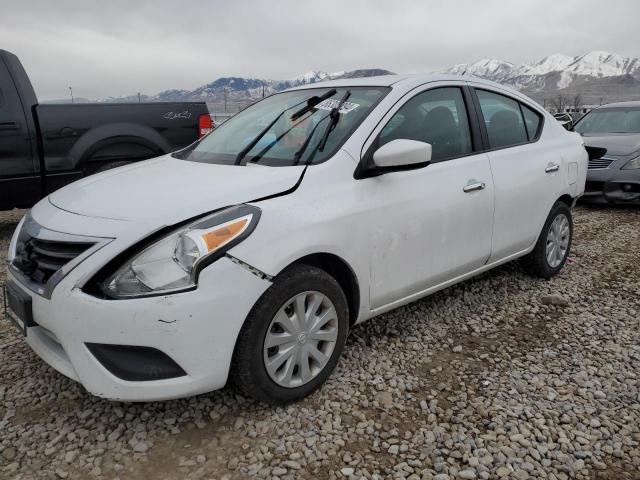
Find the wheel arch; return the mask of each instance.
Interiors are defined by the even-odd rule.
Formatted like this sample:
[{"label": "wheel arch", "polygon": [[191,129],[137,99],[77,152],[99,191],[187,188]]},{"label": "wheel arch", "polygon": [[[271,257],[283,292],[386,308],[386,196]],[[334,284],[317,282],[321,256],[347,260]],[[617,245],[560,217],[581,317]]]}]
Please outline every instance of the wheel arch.
[{"label": "wheel arch", "polygon": [[572,197],[568,194],[563,194],[563,195],[559,197],[556,201],[557,202],[565,203],[569,208],[571,208],[574,202],[574,198]]},{"label": "wheel arch", "polygon": [[528,254],[534,249],[544,230],[545,225],[549,215],[553,209],[556,203],[562,203],[566,205],[570,209],[571,209],[575,201],[574,197],[573,197],[567,193],[564,193],[557,198],[550,206],[547,214],[544,219],[540,228],[538,234],[535,239],[531,244],[528,249]]},{"label": "wheel arch", "polygon": [[286,268],[295,264],[303,264],[316,267],[323,270],[334,278],[339,284],[345,294],[349,308],[349,323],[351,327],[356,321],[358,317],[361,300],[358,279],[352,267],[342,258],[335,254],[323,252],[306,255],[290,263]]},{"label": "wheel arch", "polygon": [[89,162],[94,154],[103,149],[121,144],[130,144],[144,147],[161,155],[168,152],[172,149],[168,142],[155,130],[147,126],[129,123],[113,123],[92,128],[82,135],[74,144],[70,150],[68,155],[75,163],[75,167],[81,167],[85,162]]}]

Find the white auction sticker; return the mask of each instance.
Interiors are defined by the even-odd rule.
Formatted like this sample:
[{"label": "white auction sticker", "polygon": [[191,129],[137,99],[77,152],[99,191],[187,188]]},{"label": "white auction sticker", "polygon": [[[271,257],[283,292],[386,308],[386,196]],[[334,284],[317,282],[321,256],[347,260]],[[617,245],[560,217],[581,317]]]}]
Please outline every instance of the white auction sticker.
[{"label": "white auction sticker", "polygon": [[[318,109],[327,110],[329,111],[333,109],[338,107],[340,100],[331,99],[327,99],[318,104],[314,108]],[[359,105],[359,104],[348,102],[344,102],[340,109],[340,113],[348,113],[356,109]]]}]

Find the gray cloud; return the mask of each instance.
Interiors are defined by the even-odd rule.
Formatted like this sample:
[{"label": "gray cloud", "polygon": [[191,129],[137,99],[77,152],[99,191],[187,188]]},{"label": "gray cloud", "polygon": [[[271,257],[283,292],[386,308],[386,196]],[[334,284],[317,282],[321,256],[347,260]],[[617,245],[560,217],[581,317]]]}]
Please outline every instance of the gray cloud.
[{"label": "gray cloud", "polygon": [[427,72],[485,57],[494,57],[516,62],[530,61],[557,52],[575,55],[592,50],[606,50],[629,56],[638,56],[640,2],[633,0],[606,2],[599,0],[395,0],[328,0],[313,2],[305,0],[176,1],[37,1],[24,0],[3,6],[0,21],[0,47],[19,54],[41,98],[65,98],[70,84],[77,96],[92,97],[131,94],[139,91],[152,94],[167,88],[193,88],[224,75],[251,76],[265,78],[287,78],[312,69],[331,71],[369,67],[385,68],[398,72]]}]

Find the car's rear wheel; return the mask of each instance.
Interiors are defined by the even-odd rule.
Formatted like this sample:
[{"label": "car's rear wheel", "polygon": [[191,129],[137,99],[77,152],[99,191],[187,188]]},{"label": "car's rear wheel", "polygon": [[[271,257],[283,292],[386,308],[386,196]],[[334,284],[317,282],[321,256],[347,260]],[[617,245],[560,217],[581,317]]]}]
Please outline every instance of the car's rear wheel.
[{"label": "car's rear wheel", "polygon": [[232,364],[232,379],[244,393],[259,400],[271,403],[288,403],[305,397],[318,388],[330,374],[339,360],[347,336],[349,324],[347,300],[337,281],[323,270],[305,265],[294,265],[276,277],[272,285],[258,301],[250,313],[239,335]]},{"label": "car's rear wheel", "polygon": [[563,202],[556,202],[553,206],[534,249],[531,253],[524,258],[524,262],[527,269],[531,274],[544,278],[550,278],[556,275],[564,267],[567,258],[569,254],[573,235],[573,227],[571,211],[569,207]]}]

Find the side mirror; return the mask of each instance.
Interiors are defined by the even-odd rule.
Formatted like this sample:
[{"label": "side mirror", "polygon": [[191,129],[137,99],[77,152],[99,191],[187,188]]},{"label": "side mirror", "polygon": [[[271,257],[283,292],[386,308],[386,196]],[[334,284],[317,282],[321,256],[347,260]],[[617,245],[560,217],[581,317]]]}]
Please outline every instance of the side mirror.
[{"label": "side mirror", "polygon": [[567,113],[558,113],[554,115],[554,116],[559,123],[568,131],[572,131],[574,124],[573,117]]},{"label": "side mirror", "polygon": [[415,167],[425,166],[431,161],[432,151],[432,146],[428,143],[404,139],[396,139],[384,145],[374,152],[373,157],[373,162],[376,167],[383,169],[402,169],[402,167]]}]

